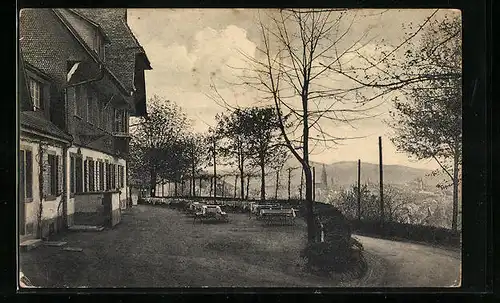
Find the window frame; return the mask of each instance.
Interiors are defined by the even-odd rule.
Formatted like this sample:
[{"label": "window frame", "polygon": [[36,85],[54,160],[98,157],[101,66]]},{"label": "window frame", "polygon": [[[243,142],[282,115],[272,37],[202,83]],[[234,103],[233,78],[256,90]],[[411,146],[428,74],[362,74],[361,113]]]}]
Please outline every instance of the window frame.
[{"label": "window frame", "polygon": [[[59,168],[58,170],[59,164],[59,156],[54,152],[47,152],[47,158],[48,174],[50,177],[49,184],[47,188],[48,192],[45,193],[45,201],[50,201],[54,200],[61,194],[58,189],[59,189]],[[44,182],[48,182],[45,179]]]},{"label": "window frame", "polygon": [[[44,109],[43,95],[44,91],[43,89],[44,83],[36,78],[29,75],[28,79],[29,83],[29,91],[33,105],[33,110],[36,111],[43,111]],[[39,89],[38,90],[35,95],[34,87],[35,88]]]},{"label": "window frame", "polygon": [[[21,174],[21,170],[19,176],[19,177],[23,176],[22,185],[19,178],[19,186],[23,185],[23,188],[19,188],[20,192],[22,190],[24,194],[24,202],[29,203],[33,201],[33,152],[31,148],[21,147],[19,150],[20,153],[22,153],[23,159],[22,167],[18,167],[25,173]],[[30,159],[30,165],[28,165],[28,159]],[[28,175],[30,180],[28,181]],[[28,156],[28,152],[29,154],[31,156]],[[18,164],[21,165],[21,163]],[[28,195],[29,192],[29,197]]]}]

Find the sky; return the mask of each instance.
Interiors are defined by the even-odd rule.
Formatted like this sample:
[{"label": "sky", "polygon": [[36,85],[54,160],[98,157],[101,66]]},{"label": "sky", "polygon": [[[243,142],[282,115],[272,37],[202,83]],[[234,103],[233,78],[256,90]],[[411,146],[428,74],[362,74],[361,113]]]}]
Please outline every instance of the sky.
[{"label": "sky", "polygon": [[[174,101],[183,108],[191,122],[195,131],[204,132],[211,126],[215,125],[215,114],[227,111],[214,100],[215,93],[211,85],[215,85],[217,90],[226,101],[234,106],[249,106],[257,104],[258,95],[248,88],[235,85],[240,77],[241,70],[235,68],[248,66],[243,54],[255,57],[257,50],[262,44],[257,25],[257,17],[262,15],[262,11],[250,9],[128,9],[128,24],[149,56],[153,70],[146,72],[146,90],[148,98],[154,95]],[[392,131],[385,121],[392,106],[389,97],[377,101],[379,105],[373,111],[377,117],[358,121],[352,124],[333,124],[323,125],[336,136],[351,138],[334,147],[315,149],[311,156],[311,160],[326,163],[342,161],[356,161],[360,158],[362,162],[378,163],[378,137],[382,136],[384,153],[383,160],[385,165],[397,164],[418,168],[435,169],[439,166],[432,161],[414,161],[409,155],[397,151],[389,139]],[[421,24],[434,10],[415,9],[391,10],[359,10],[351,14],[355,21],[349,32],[348,40],[354,41],[365,34],[368,42],[366,50],[369,54],[379,51],[377,41],[382,38],[387,48],[393,47],[405,39],[403,24]],[[453,11],[440,10],[436,17],[457,12]],[[344,80],[339,80],[337,86],[350,85]]]}]

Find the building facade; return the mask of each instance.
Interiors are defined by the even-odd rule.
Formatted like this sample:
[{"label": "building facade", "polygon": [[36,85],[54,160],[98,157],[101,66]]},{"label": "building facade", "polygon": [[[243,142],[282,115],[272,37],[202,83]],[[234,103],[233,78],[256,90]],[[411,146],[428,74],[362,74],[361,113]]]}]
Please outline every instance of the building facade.
[{"label": "building facade", "polygon": [[43,237],[67,226],[87,224],[102,224],[102,214],[105,208],[103,200],[105,196],[112,196],[113,203],[112,211],[119,217],[120,210],[126,208],[129,194],[127,183],[127,162],[129,137],[128,122],[130,116],[142,116],[146,114],[145,71],[151,69],[147,56],[128,26],[126,9],[23,9],[19,17],[19,74],[20,139],[19,166],[20,170],[19,229],[21,237]]}]

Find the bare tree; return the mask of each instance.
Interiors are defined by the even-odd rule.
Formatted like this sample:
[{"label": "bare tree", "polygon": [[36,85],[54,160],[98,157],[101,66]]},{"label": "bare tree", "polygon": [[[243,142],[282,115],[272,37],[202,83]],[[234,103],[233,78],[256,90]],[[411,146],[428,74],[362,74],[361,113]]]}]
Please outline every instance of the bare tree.
[{"label": "bare tree", "polygon": [[257,49],[258,53],[255,57],[243,54],[253,67],[243,77],[243,84],[256,89],[262,94],[265,101],[271,102],[275,107],[278,122],[285,144],[301,165],[304,173],[305,181],[306,218],[309,241],[314,241],[316,231],[313,212],[313,183],[309,155],[315,147],[322,146],[326,148],[331,144],[337,144],[348,138],[334,135],[327,128],[339,123],[350,123],[354,121],[371,117],[367,112],[371,107],[365,102],[357,102],[358,87],[339,88],[333,80],[337,74],[333,69],[341,66],[347,54],[355,54],[367,35],[363,35],[357,39],[353,39],[348,34],[356,19],[356,13],[348,15],[346,10],[333,10],[311,9],[305,10],[296,9],[275,11],[266,16],[265,22],[261,17],[259,25],[263,46]]}]

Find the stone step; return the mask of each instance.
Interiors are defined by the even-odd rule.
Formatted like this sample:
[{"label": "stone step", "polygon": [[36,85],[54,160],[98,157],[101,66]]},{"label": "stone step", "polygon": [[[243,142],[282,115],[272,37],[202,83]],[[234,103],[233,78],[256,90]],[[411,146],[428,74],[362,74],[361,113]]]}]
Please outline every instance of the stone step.
[{"label": "stone step", "polygon": [[58,247],[63,246],[67,244],[67,242],[61,241],[45,241],[42,243],[46,246]]},{"label": "stone step", "polygon": [[31,240],[26,240],[21,242],[20,245],[20,250],[25,252],[36,248],[42,244],[42,240],[40,239],[29,239]]},{"label": "stone step", "polygon": [[104,228],[103,226],[85,225],[73,225],[68,228],[68,230],[73,231],[82,231],[95,232],[99,232],[104,230]]}]

